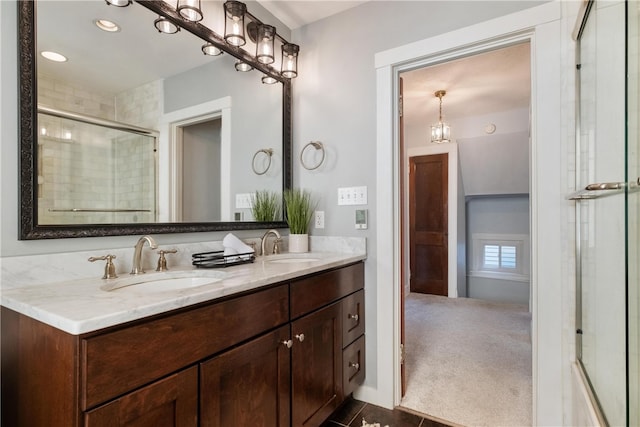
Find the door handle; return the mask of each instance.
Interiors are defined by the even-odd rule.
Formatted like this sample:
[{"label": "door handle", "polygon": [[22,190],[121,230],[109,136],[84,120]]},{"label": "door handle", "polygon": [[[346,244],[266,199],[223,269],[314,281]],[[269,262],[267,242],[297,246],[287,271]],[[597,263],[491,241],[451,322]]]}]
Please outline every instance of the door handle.
[{"label": "door handle", "polygon": [[640,176],[634,181],[628,182],[613,182],[593,183],[589,184],[583,189],[573,193],[566,197],[569,200],[583,200],[596,199],[602,197],[618,194],[622,192],[626,189],[629,191],[636,191],[640,190]]}]

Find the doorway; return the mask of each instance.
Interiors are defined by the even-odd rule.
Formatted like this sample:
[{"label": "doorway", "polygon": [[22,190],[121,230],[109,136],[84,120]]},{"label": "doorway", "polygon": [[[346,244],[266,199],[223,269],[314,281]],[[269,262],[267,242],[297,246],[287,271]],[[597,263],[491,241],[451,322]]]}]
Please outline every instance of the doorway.
[{"label": "doorway", "polygon": [[[404,324],[409,325],[404,346],[409,394],[401,405],[454,423],[531,424],[531,316],[529,312],[529,210],[530,58],[530,42],[522,42],[401,73],[403,89],[403,152],[409,153],[402,163],[409,182],[402,199],[408,202],[408,226],[402,227],[409,245],[409,259],[402,262],[408,282],[401,285],[408,292]],[[439,115],[424,108],[433,98],[442,88],[447,90],[444,109],[451,126],[454,144],[430,144],[428,127]],[[491,398],[478,407],[455,398],[474,387],[469,396],[500,396],[506,408],[495,407],[490,410]],[[425,388],[442,387],[429,401],[415,397],[434,390]],[[454,162],[448,162],[448,153],[424,152],[442,149],[448,145]],[[518,305],[507,303],[515,294],[521,299]],[[449,378],[444,382],[431,379],[437,376]],[[524,208],[511,200],[525,200]],[[448,302],[431,296],[452,297]],[[476,299],[455,301],[458,296]],[[435,399],[447,394],[449,401]],[[490,360],[499,361],[498,366],[492,366]],[[433,118],[425,124],[424,116]],[[510,388],[524,391],[511,393]],[[447,251],[449,245],[458,250]],[[497,258],[492,250],[498,247]]]}]

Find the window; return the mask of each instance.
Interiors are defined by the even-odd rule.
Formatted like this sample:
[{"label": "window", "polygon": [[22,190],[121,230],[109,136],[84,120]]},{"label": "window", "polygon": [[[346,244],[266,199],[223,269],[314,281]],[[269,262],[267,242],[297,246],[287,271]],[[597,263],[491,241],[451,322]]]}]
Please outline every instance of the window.
[{"label": "window", "polygon": [[529,281],[528,236],[524,235],[504,235],[477,233],[472,235],[473,260],[470,276],[522,281]]}]

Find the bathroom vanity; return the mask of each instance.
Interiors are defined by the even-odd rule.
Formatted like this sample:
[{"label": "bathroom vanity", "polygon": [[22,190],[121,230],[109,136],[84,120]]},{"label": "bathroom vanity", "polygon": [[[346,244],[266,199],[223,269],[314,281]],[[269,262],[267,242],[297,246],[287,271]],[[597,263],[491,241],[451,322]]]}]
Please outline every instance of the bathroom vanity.
[{"label": "bathroom vanity", "polygon": [[[104,291],[100,282],[83,287],[77,280],[58,287],[60,293],[73,288],[79,295],[78,304],[87,304],[93,291],[96,310],[94,317],[65,318],[54,313],[55,302],[43,303],[41,307],[27,305],[36,288],[14,290],[3,296],[2,321],[2,424],[9,426],[87,427],[118,426],[319,426],[365,378],[364,297],[364,257],[333,257],[330,261],[321,258],[298,262],[282,259],[283,263],[260,261],[232,269],[212,286],[156,294],[148,296]],[[138,300],[138,308],[124,306],[124,301]]]}]

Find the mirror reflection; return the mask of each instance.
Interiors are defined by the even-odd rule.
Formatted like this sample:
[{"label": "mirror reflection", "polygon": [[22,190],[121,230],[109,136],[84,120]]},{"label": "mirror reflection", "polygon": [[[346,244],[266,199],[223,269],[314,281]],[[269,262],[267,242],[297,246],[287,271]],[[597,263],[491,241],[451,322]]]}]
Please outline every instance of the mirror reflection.
[{"label": "mirror reflection", "polygon": [[[285,89],[283,83],[263,84],[258,71],[244,73],[234,70],[235,59],[227,54],[216,56],[204,55],[201,49],[204,41],[184,30],[174,34],[162,34],[152,24],[158,16],[137,3],[125,8],[111,7],[100,1],[38,1],[37,6],[35,57],[37,68],[37,102],[39,109],[34,132],[37,136],[34,191],[37,209],[35,226],[51,225],[245,222],[254,220],[250,207],[251,196],[257,191],[283,192],[288,155],[283,136]],[[62,54],[67,59],[62,62],[51,61],[40,54],[46,51]],[[255,153],[272,153],[267,157]]]}]

